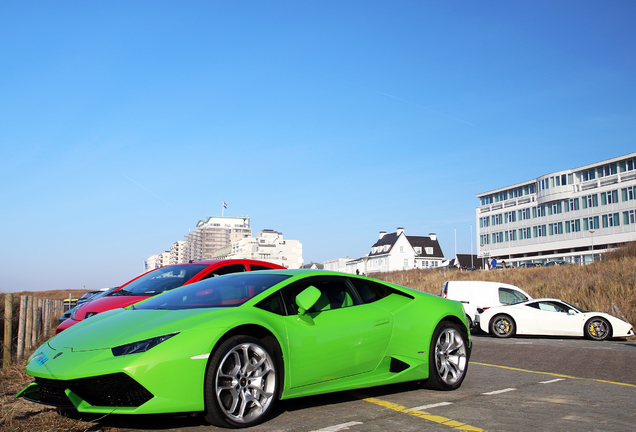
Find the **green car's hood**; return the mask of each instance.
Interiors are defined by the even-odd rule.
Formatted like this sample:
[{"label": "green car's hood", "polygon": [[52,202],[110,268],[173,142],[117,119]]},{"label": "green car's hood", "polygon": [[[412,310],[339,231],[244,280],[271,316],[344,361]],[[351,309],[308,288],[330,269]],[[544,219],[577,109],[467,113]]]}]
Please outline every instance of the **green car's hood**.
[{"label": "green car's hood", "polygon": [[118,309],[96,315],[69,328],[50,340],[49,345],[55,349],[69,348],[75,351],[84,351],[105,349],[162,335],[186,331],[196,327],[223,327],[223,318],[238,308],[203,308],[201,309],[171,310],[150,310]]}]

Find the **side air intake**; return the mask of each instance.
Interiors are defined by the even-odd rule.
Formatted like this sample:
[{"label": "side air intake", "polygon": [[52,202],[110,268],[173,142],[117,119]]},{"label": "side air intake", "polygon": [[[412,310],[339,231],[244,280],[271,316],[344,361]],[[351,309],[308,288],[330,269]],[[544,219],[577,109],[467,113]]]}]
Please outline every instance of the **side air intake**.
[{"label": "side air intake", "polygon": [[402,361],[395,358],[391,358],[390,371],[392,373],[398,373],[403,371],[409,368],[411,366],[410,365]]}]

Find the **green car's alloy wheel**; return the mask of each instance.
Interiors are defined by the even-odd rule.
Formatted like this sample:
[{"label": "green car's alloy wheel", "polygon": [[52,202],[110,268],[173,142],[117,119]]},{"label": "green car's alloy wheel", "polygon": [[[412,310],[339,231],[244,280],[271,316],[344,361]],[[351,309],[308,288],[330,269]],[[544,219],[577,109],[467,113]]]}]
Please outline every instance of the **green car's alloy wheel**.
[{"label": "green car's alloy wheel", "polygon": [[273,405],[277,396],[278,388],[277,366],[273,351],[265,346],[263,341],[252,337],[239,335],[232,337],[223,343],[214,353],[208,366],[205,389],[206,403],[206,420],[217,426],[226,427],[248,427],[262,422]]},{"label": "green car's alloy wheel", "polygon": [[432,337],[429,361],[429,377],[427,381],[428,387],[440,390],[452,390],[459,388],[466,374],[467,370],[469,352],[468,349],[468,338],[466,329],[455,323],[448,321],[442,321],[437,327]]},{"label": "green car's alloy wheel", "polygon": [[510,337],[514,335],[516,331],[515,324],[513,320],[510,316],[501,314],[503,315],[497,315],[491,320],[490,325],[490,333],[498,337],[502,338],[506,338]]},{"label": "green car's alloy wheel", "polygon": [[585,336],[590,339],[595,340],[604,340],[611,336],[611,326],[608,321],[603,318],[599,317],[594,317],[587,321],[585,325]]}]

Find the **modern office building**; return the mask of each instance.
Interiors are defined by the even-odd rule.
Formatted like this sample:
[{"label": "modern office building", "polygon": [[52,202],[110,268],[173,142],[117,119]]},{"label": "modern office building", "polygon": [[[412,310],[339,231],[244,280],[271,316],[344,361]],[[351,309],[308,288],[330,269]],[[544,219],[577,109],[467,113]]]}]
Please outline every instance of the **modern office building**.
[{"label": "modern office building", "polygon": [[602,254],[625,242],[636,240],[636,152],[581,167],[543,175],[535,179],[478,194],[480,204],[476,211],[477,238],[479,243],[479,256],[483,259],[495,259],[516,265],[524,263],[543,263],[560,260],[583,264],[593,262]]}]

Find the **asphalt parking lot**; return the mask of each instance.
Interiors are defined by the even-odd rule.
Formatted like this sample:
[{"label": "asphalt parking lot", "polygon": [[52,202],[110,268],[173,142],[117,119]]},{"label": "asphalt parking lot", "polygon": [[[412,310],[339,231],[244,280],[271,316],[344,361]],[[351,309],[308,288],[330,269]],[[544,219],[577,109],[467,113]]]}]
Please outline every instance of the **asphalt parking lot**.
[{"label": "asphalt parking lot", "polygon": [[[283,401],[279,402],[271,419],[246,431],[325,432],[423,431],[476,430],[499,431],[633,431],[636,421],[636,341],[621,340],[597,342],[574,338],[524,338],[498,339],[476,334],[473,338],[473,351],[467,377],[460,389],[452,392],[431,391],[422,387],[421,383],[411,383]],[[104,425],[117,427],[122,430],[171,431],[188,431],[217,430],[196,417],[170,418],[114,416],[102,421]]]}]

